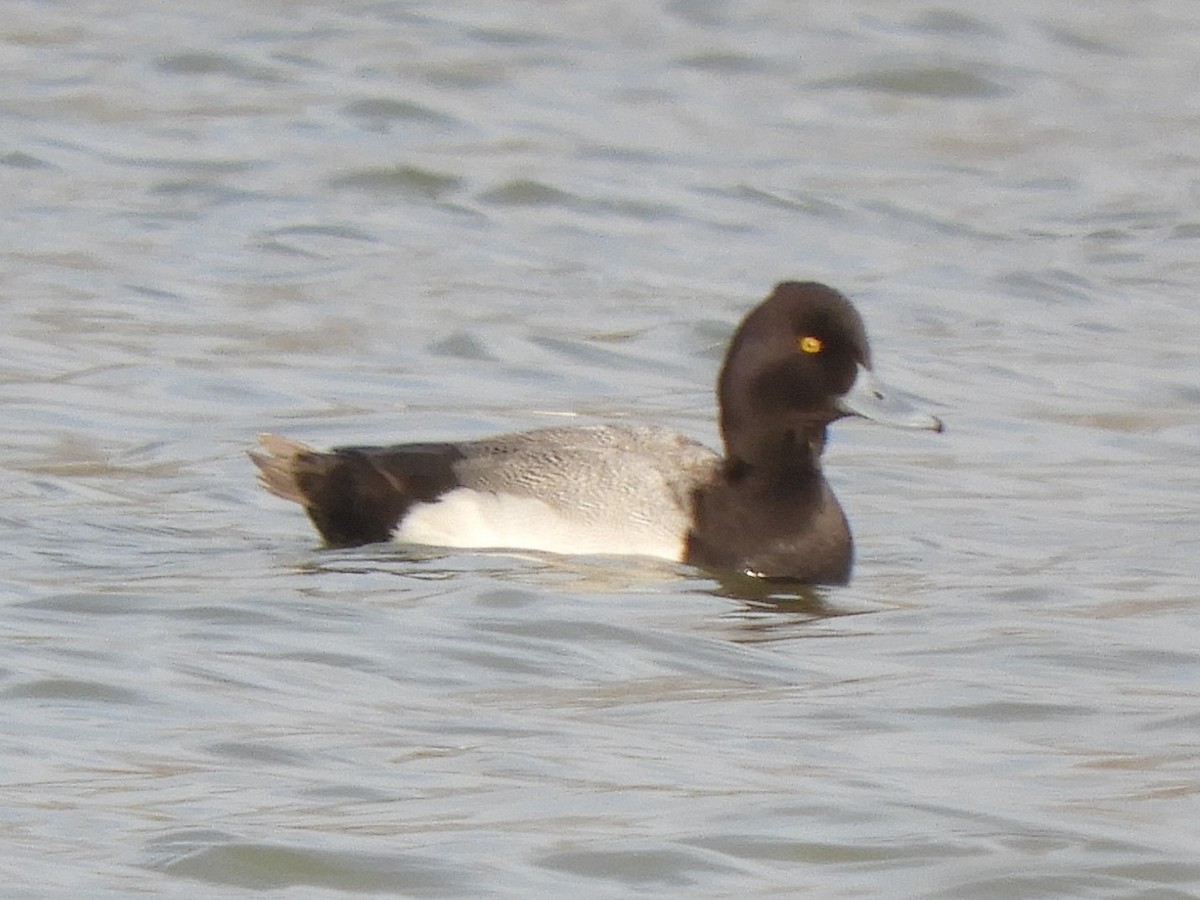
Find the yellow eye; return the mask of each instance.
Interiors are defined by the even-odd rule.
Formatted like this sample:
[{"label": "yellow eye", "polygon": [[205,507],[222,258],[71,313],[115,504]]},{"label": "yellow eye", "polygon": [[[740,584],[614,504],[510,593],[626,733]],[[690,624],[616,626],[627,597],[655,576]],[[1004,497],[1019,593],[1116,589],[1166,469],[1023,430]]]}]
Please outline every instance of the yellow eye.
[{"label": "yellow eye", "polygon": [[820,353],[823,348],[823,342],[818,338],[812,335],[800,337],[797,342],[798,349],[802,352],[808,354]]}]

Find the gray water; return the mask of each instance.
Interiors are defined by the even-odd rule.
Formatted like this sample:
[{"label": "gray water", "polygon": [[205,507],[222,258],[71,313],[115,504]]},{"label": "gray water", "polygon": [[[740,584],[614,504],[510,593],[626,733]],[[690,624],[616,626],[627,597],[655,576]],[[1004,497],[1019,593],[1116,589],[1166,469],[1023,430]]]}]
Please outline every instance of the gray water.
[{"label": "gray water", "polygon": [[[0,867],[6,897],[137,896],[681,897],[1178,898],[1200,896],[1200,470],[1200,10],[1191,2],[830,3],[746,2],[75,3],[16,0],[0,22],[0,369],[3,607],[0,677]],[[859,560],[851,587],[772,596],[667,563],[376,548],[323,552],[300,511],[259,491],[243,451],[266,429],[318,444],[466,438],[565,421],[661,422],[713,443],[712,385],[724,342],[741,314],[782,278],[825,279],[856,298],[873,336],[879,371],[947,420],[945,435],[907,434],[849,421],[836,427],[826,465],[855,529]]]}]

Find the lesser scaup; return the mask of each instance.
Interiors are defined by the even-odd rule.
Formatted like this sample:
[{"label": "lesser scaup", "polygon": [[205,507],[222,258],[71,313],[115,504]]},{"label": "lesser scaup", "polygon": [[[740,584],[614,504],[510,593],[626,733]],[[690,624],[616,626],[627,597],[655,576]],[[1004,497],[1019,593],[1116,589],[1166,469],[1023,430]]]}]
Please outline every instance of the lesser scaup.
[{"label": "lesser scaup", "polygon": [[387,540],[452,547],[522,549],[575,554],[649,555],[709,568],[815,583],[845,583],[852,566],[852,541],[845,517],[819,465],[829,423],[853,415],[900,427],[942,431],[942,423],[895,396],[874,377],[866,333],[860,316],[843,294],[816,282],[783,282],[742,320],[728,348],[717,386],[724,459],[692,439],[653,425],[610,425],[551,428],[467,442],[336,448],[325,453],[274,434],[259,437],[264,452],[250,452],[263,486],[275,495],[302,505],[329,547],[346,547]]}]

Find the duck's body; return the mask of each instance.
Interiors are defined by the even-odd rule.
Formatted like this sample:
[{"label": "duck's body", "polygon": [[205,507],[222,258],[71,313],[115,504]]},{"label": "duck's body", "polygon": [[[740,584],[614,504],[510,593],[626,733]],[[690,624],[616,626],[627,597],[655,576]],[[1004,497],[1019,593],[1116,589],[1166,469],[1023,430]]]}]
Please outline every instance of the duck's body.
[{"label": "duck's body", "polygon": [[306,505],[319,531],[331,546],[350,546],[393,538],[401,542],[452,547],[513,547],[557,553],[643,555],[682,560],[693,485],[713,476],[721,462],[711,449],[667,429],[653,426],[601,425],[551,428],[459,443],[411,444],[388,447],[346,447],[323,453],[273,435],[263,439],[270,456],[259,458],[264,483],[272,492]]},{"label": "duck's body", "polygon": [[303,506],[329,546],[349,546],[387,540],[455,547],[526,549],[561,553],[647,555],[718,569],[813,582],[840,583],[849,579],[853,548],[847,522],[819,467],[827,423],[847,415],[863,415],[906,427],[941,429],[941,423],[886,398],[870,371],[870,355],[861,321],[848,300],[830,288],[811,283],[783,283],[744,319],[731,343],[718,386],[725,457],[682,435],[655,426],[615,425],[552,428],[468,442],[339,448],[325,453],[272,434],[260,439],[266,453],[252,453],[266,489]]}]

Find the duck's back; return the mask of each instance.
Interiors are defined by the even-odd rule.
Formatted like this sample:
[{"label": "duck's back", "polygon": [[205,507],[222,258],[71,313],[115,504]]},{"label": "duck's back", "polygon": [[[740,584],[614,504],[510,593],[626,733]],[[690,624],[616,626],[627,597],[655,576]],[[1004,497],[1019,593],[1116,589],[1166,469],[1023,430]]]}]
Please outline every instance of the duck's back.
[{"label": "duck's back", "polygon": [[[463,457],[452,466],[459,485],[441,496],[437,503],[415,507],[401,521],[395,537],[406,542],[468,547],[513,547],[562,553],[603,554],[637,554],[681,561],[690,521],[692,491],[720,464],[716,454],[699,443],[662,427],[608,425],[543,429],[454,445]],[[404,465],[404,447],[381,457],[381,465]]]}]

